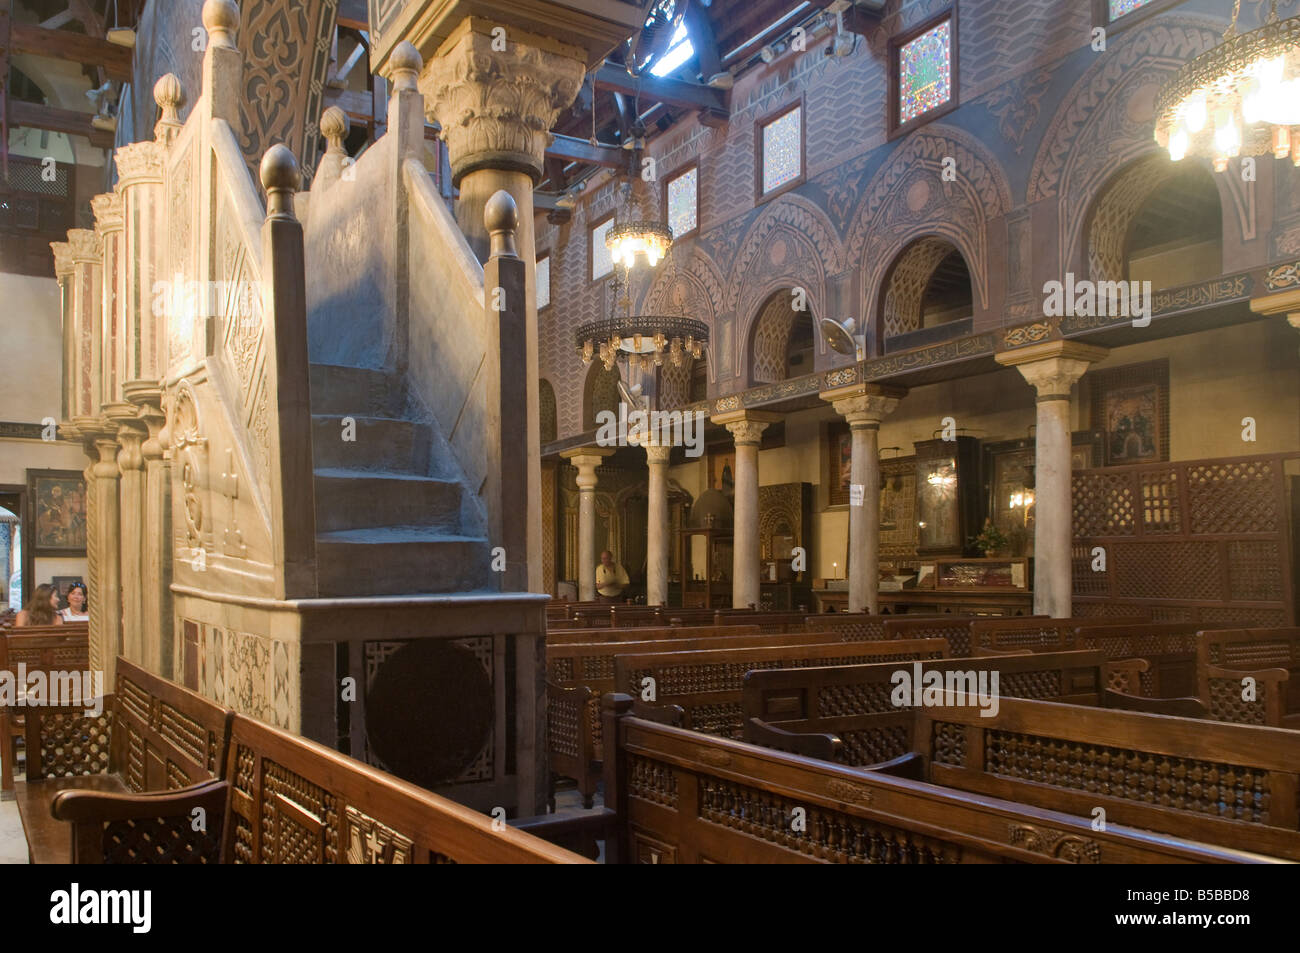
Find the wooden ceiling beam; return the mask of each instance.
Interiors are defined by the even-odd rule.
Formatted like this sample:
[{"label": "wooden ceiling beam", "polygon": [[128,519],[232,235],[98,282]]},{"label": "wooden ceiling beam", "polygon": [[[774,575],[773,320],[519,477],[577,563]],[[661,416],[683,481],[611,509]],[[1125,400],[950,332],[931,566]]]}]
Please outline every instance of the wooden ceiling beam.
[{"label": "wooden ceiling beam", "polygon": [[553,134],[553,141],[546,151],[546,155],[561,159],[580,162],[620,170],[626,166],[627,160],[623,150],[617,146],[603,145],[592,146],[590,141],[560,134]]},{"label": "wooden ceiling beam", "polygon": [[90,124],[94,114],[11,100],[8,105],[7,123],[10,127],[21,126],[85,137],[89,140],[91,145],[100,148],[112,148],[114,137],[113,131],[99,129]]},{"label": "wooden ceiling beam", "polygon": [[729,115],[726,95],[720,90],[700,84],[649,75],[633,78],[622,65],[606,62],[594,73],[597,86],[631,95],[639,95],[644,100],[655,100],[668,104],[693,109],[705,110],[714,114]]},{"label": "wooden ceiling beam", "polygon": [[692,45],[698,58],[699,72],[706,82],[722,71],[716,36],[706,10],[700,6],[699,0],[690,0],[685,16],[685,22]]},{"label": "wooden ceiling beam", "polygon": [[84,65],[102,67],[109,78],[129,83],[132,75],[133,50],[101,39],[65,30],[52,30],[32,25],[14,23],[11,28],[11,51],[68,60]]}]

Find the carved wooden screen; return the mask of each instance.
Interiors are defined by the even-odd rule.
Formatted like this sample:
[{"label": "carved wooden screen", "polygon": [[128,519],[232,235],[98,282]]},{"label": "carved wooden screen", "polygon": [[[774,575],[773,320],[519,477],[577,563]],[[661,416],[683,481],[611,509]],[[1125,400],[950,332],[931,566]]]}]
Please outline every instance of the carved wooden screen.
[{"label": "carved wooden screen", "polygon": [[[1149,464],[1076,471],[1073,476],[1073,589],[1076,616],[1130,615],[1135,608],[1150,608],[1155,621],[1264,626],[1293,625],[1295,616],[1293,554],[1290,542],[1284,462],[1299,455],[1288,454]],[[1097,547],[1104,551],[1104,567],[1097,556]]]}]

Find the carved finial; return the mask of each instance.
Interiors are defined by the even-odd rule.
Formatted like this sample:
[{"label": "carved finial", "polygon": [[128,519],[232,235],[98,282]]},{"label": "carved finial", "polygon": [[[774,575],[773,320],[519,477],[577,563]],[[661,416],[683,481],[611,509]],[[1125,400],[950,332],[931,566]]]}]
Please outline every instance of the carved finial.
[{"label": "carved finial", "polygon": [[515,236],[519,221],[518,208],[513,196],[505,190],[499,190],[487,201],[484,212],[484,221],[490,237],[490,257],[517,257],[517,253]]},{"label": "carved finial", "polygon": [[235,47],[234,39],[239,23],[239,9],[235,0],[206,0],[202,9],[202,22],[208,34],[210,45],[220,47]]},{"label": "carved finial", "polygon": [[350,124],[346,113],[337,106],[331,106],[322,114],[319,126],[321,133],[328,142],[327,154],[347,154],[342,142],[350,131]]},{"label": "carved finial", "polygon": [[153,91],[155,101],[161,111],[161,116],[155,126],[155,139],[170,143],[182,126],[177,110],[184,102],[184,91],[177,76],[171,72],[161,76],[155,84]]},{"label": "carved finial", "polygon": [[388,77],[394,88],[394,92],[401,90],[417,90],[417,77],[423,66],[423,60],[415,46],[408,41],[402,41],[394,49],[389,58],[388,67]]},{"label": "carved finial", "polygon": [[260,177],[267,194],[267,218],[294,219],[293,198],[300,185],[300,174],[297,161],[291,150],[282,143],[273,146],[266,152],[260,165]]}]

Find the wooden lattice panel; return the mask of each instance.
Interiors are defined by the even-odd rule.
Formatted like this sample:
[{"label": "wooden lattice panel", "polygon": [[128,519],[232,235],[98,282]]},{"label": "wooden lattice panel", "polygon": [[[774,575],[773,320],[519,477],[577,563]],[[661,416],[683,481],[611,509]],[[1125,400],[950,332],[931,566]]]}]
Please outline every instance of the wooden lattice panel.
[{"label": "wooden lattice panel", "polygon": [[[1080,471],[1073,473],[1073,522],[1072,573],[1075,615],[1108,616],[1145,608],[1155,621],[1264,626],[1294,624],[1293,553],[1288,535],[1284,461],[1295,454],[1147,464]],[[1093,571],[1094,552],[1099,548],[1106,554],[1106,569]]]}]

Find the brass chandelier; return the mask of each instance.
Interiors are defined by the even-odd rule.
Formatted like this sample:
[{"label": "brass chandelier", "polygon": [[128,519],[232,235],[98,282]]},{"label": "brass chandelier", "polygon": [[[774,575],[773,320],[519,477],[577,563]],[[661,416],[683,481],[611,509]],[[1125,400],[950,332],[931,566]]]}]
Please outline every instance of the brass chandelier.
[{"label": "brass chandelier", "polygon": [[1156,103],[1155,140],[1176,162],[1187,156],[1210,158],[1217,173],[1225,170],[1232,157],[1273,153],[1276,158],[1290,157],[1300,167],[1300,17],[1278,20],[1276,0],[1271,1],[1269,15],[1263,27],[1240,35],[1236,30],[1241,0],[1235,0],[1232,19],[1221,44],[1187,63],[1161,91]]},{"label": "brass chandelier", "polygon": [[622,207],[616,214],[615,221],[606,236],[605,242],[614,263],[628,269],[633,267],[638,255],[643,255],[652,269],[666,256],[673,240],[671,228],[659,220],[658,205],[654,192],[640,172],[645,141],[645,128],[638,118],[624,147],[628,151],[629,161],[622,188]]},{"label": "brass chandelier", "polygon": [[620,358],[637,363],[642,370],[662,366],[666,357],[675,366],[680,366],[687,357],[699,359],[708,340],[708,327],[704,322],[681,315],[631,315],[629,269],[624,265],[620,270],[617,266],[613,280],[614,303],[609,317],[580,326],[576,332],[576,346],[586,366],[597,356],[608,372]]}]

